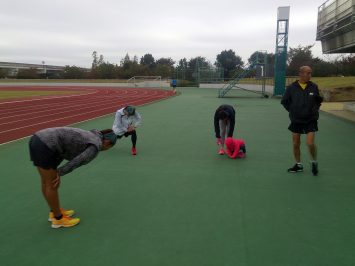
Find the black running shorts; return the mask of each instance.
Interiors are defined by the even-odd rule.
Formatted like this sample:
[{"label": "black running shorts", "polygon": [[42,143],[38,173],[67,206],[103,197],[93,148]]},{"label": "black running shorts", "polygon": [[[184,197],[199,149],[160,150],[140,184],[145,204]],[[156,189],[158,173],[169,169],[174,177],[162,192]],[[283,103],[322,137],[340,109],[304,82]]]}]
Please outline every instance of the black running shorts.
[{"label": "black running shorts", "polygon": [[301,123],[297,123],[291,122],[291,123],[288,128],[290,131],[294,133],[305,134],[312,132],[314,132],[318,131],[318,123],[315,119],[315,121],[311,121],[308,123],[303,124]]},{"label": "black running shorts", "polygon": [[30,156],[31,160],[35,166],[40,167],[46,169],[57,169],[57,168],[63,160],[63,159],[50,149],[48,147],[38,136],[34,135],[30,138],[29,144]]}]

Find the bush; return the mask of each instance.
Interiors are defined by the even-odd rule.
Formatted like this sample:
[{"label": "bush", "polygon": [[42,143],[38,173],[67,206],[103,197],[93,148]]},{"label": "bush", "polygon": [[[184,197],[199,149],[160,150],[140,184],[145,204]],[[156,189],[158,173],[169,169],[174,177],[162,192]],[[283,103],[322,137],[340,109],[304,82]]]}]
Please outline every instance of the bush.
[{"label": "bush", "polygon": [[62,74],[63,78],[66,79],[82,79],[87,78],[87,74],[86,71],[81,68],[74,66],[65,66],[64,71]]},{"label": "bush", "polygon": [[9,70],[5,69],[0,68],[0,78],[3,78],[7,77],[8,71]]},{"label": "bush", "polygon": [[177,87],[195,87],[199,85],[196,82],[187,80],[177,80]]},{"label": "bush", "polygon": [[20,69],[17,74],[16,77],[16,78],[21,79],[38,79],[40,76],[37,70],[38,69],[31,68],[29,69]]}]

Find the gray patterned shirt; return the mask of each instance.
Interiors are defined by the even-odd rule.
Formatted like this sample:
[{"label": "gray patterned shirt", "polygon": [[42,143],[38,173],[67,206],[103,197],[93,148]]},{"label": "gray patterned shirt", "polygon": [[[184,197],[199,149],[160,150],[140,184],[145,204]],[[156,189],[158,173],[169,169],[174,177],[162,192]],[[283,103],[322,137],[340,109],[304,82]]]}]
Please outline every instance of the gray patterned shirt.
[{"label": "gray patterned shirt", "polygon": [[68,127],[57,127],[53,128],[49,128],[41,130],[35,133],[48,147],[50,149],[55,152],[58,158],[68,160],[68,162],[62,166],[58,168],[58,173],[61,177],[69,173],[78,167],[87,164],[96,157],[98,153],[102,148],[102,134],[97,130],[93,130],[89,131],[81,129]]}]

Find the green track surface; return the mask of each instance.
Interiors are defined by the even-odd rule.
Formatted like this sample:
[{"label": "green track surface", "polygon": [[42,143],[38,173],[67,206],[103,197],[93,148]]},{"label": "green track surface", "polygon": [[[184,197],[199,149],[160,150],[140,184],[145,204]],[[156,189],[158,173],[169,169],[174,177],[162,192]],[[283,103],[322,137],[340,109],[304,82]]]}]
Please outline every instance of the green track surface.
[{"label": "green track surface", "polygon": [[[29,161],[28,138],[0,146],[1,169],[0,190],[1,200],[0,265],[74,265],[175,266],[296,265],[348,266],[355,265],[355,138],[355,124],[321,112],[317,139],[320,174],[316,177],[312,176],[304,137],[302,145],[302,153],[306,171],[296,174],[287,174],[286,169],[294,164],[291,151],[291,136],[288,130],[288,115],[277,99],[264,99],[255,94],[242,91],[232,93],[232,97],[221,99],[216,97],[218,91],[211,89],[184,88],[180,96],[138,108],[144,121],[138,132],[137,157],[130,156],[130,139],[122,139],[113,149],[103,152],[92,162],[63,177],[60,192],[63,207],[75,209],[82,221],[77,227],[52,230],[47,220],[48,209],[40,191],[40,181],[38,173]],[[235,137],[244,138],[247,148],[247,159],[234,160],[218,155],[213,130],[213,113],[221,103],[233,104],[237,110]],[[75,125],[85,129],[111,127],[114,115]]]}]

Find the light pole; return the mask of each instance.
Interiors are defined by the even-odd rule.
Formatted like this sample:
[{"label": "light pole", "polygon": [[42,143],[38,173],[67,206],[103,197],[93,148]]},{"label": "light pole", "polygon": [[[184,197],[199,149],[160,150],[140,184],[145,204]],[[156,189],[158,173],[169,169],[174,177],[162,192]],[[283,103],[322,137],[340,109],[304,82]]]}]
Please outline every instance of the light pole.
[{"label": "light pole", "polygon": [[42,61],[43,69],[43,73],[45,78],[46,76],[46,72],[45,65],[45,61]]}]

